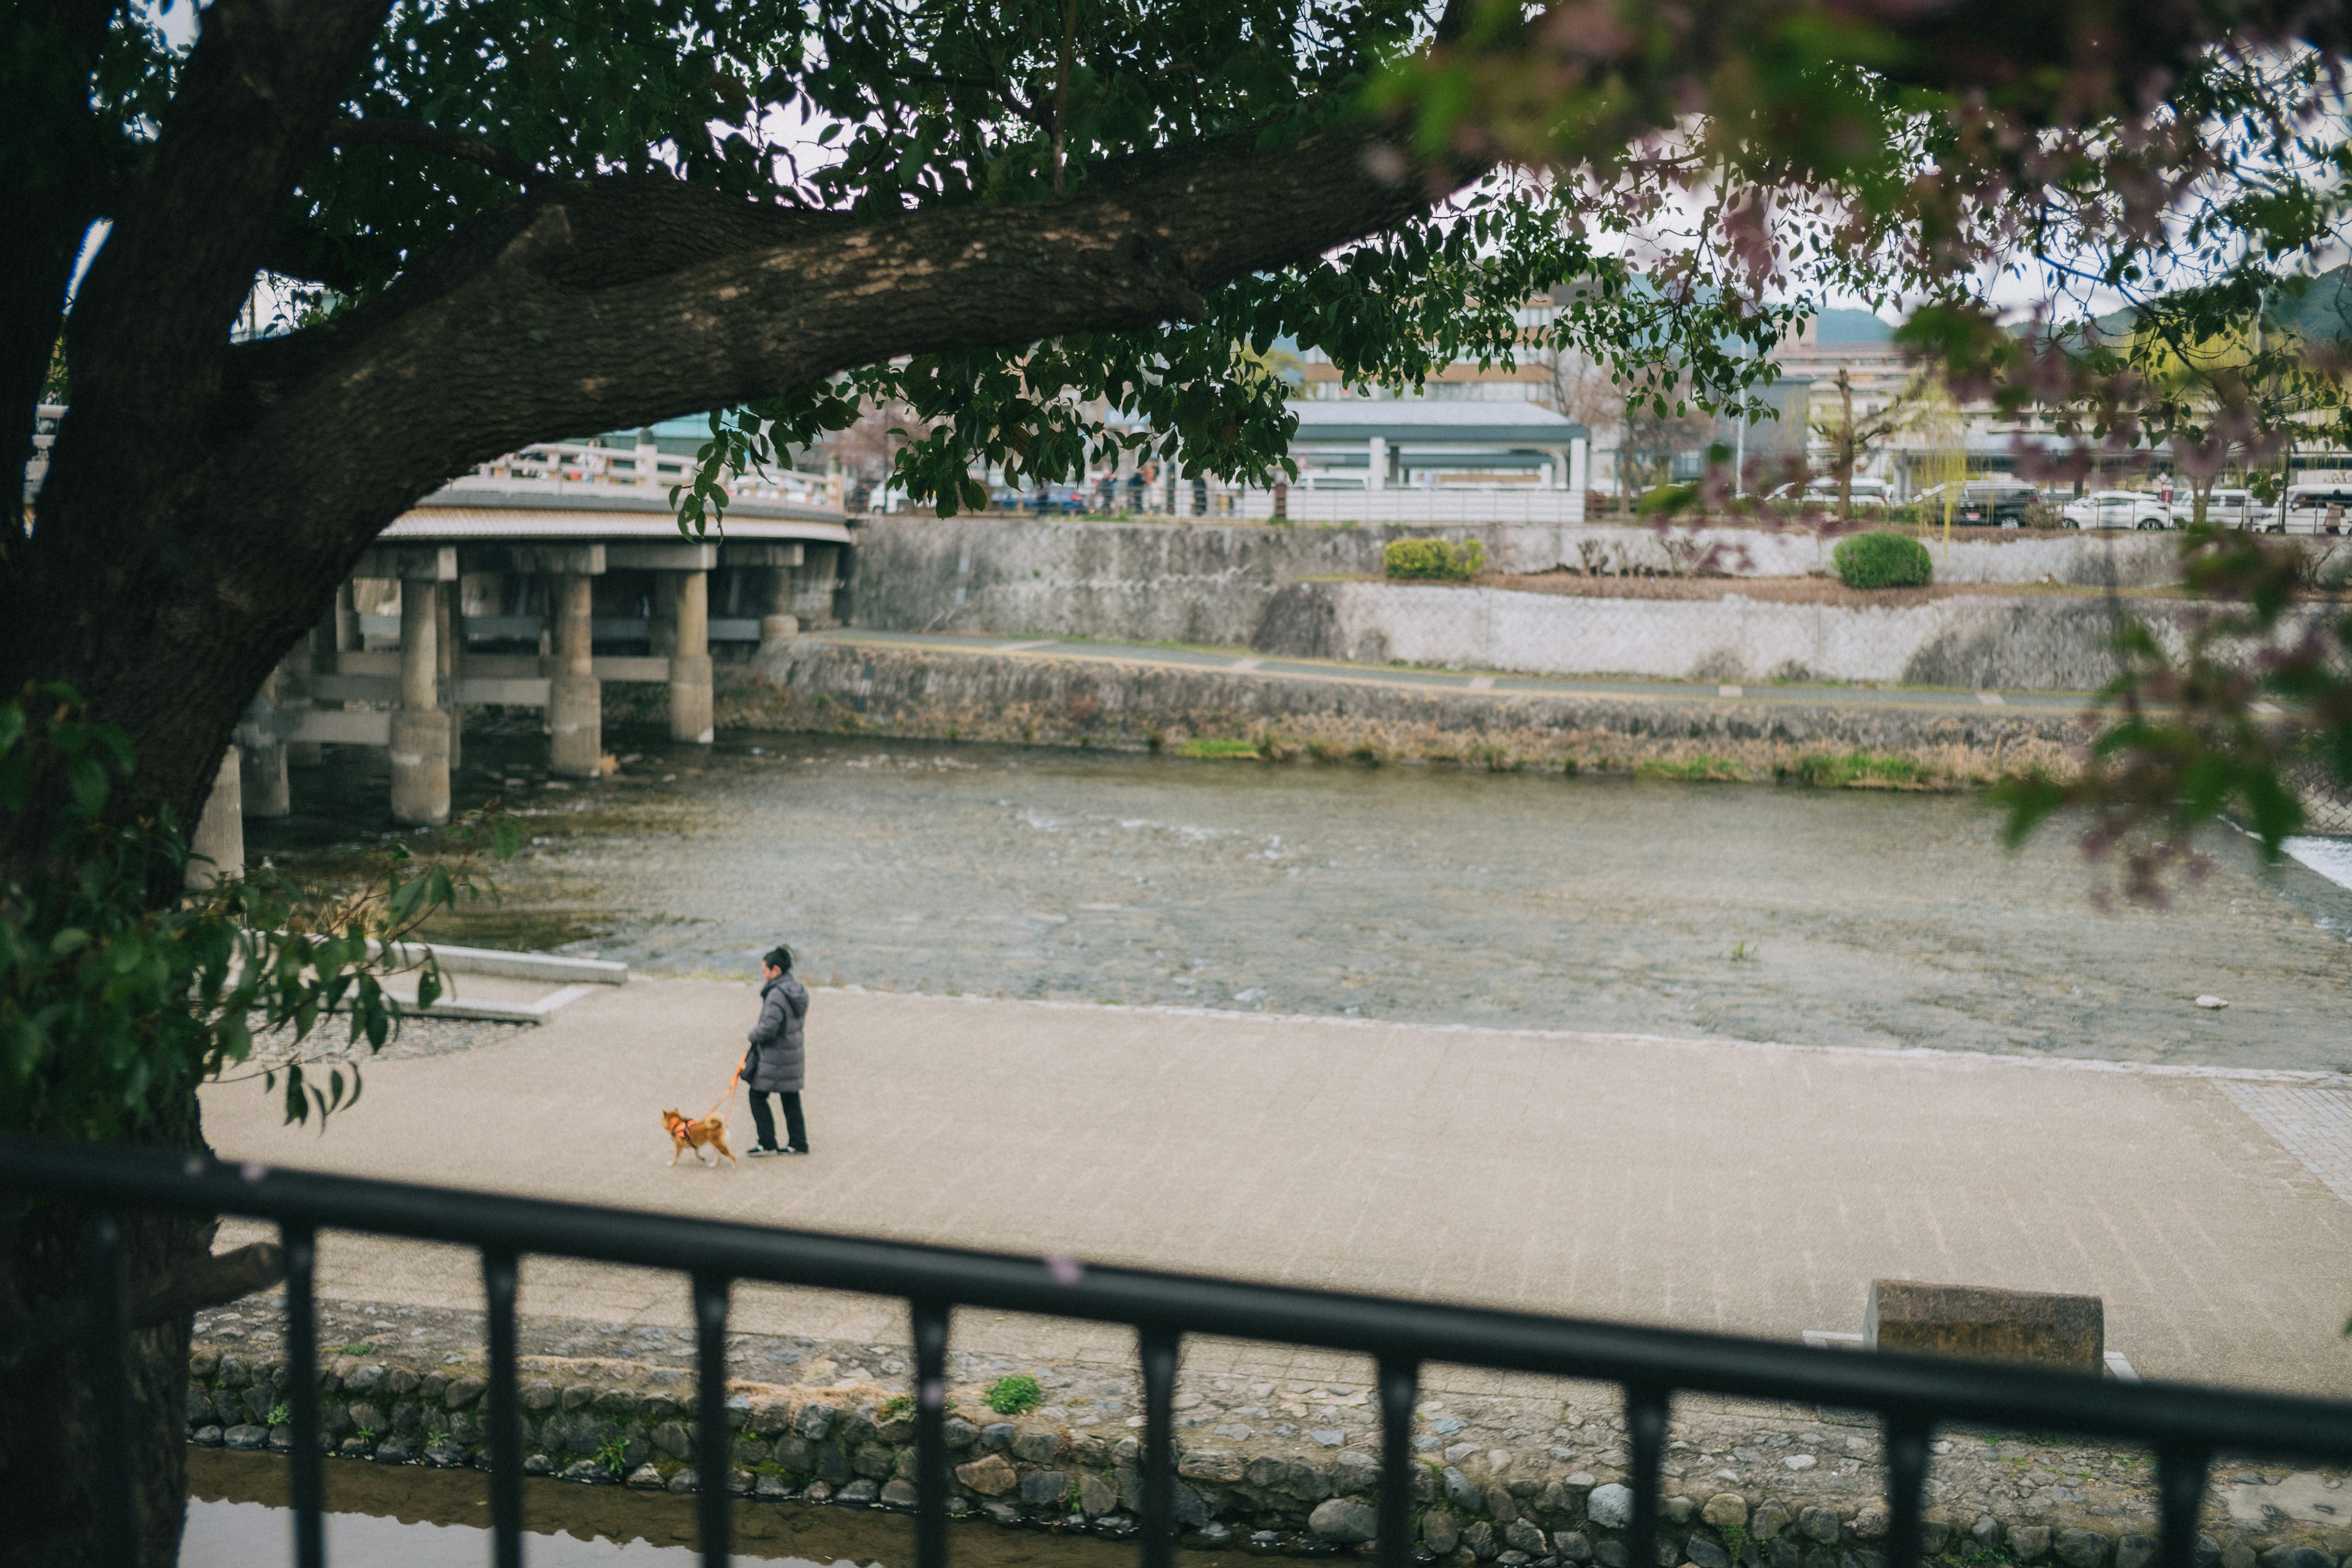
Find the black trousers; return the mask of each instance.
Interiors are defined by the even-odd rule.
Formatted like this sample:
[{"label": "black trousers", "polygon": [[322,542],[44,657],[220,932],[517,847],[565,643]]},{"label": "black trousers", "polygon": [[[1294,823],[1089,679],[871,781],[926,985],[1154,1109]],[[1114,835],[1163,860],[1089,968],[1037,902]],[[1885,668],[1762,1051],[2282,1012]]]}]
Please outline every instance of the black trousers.
[{"label": "black trousers", "polygon": [[[779,1091],[776,1097],[781,1100],[784,1116],[789,1146],[805,1151],[808,1145],[800,1093],[796,1091]],[[748,1099],[760,1146],[771,1148],[777,1147],[772,1113],[768,1104],[769,1091],[749,1091]]]}]

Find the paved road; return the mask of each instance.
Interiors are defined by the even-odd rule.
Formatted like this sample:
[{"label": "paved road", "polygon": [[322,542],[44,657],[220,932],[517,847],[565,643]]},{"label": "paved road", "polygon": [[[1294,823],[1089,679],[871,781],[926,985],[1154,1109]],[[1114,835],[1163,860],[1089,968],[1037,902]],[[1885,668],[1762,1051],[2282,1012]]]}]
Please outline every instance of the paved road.
[{"label": "paved road", "polygon": [[[754,1002],[748,984],[639,980],[565,1008],[549,1026],[467,1051],[373,1067],[363,1100],[320,1132],[280,1128],[258,1084],[207,1090],[206,1131],[224,1155],[689,1213],[1780,1336],[1856,1328],[1874,1275],[2096,1293],[2107,1300],[2109,1342],[2145,1373],[2352,1394],[2352,1350],[2339,1332],[2352,1296],[2352,1081],[2339,1077],[2006,1060],[1947,1052],[1838,1050],[820,991],[811,1022],[813,1158],[670,1171],[656,1111],[705,1107],[730,1069]],[[321,1249],[328,1287],[343,1297],[442,1307],[477,1302],[476,1262],[455,1251],[330,1236]],[[527,1268],[524,1310],[686,1327],[683,1281],[624,1270],[542,1262]],[[904,1342],[900,1307],[866,1299],[747,1291],[739,1321],[760,1331]],[[1116,1361],[1132,1353],[1122,1332],[965,1315],[955,1331],[963,1348]],[[1254,1347],[1203,1347],[1187,1364],[1326,1376],[1316,1358]]]},{"label": "paved road", "polygon": [[1255,656],[1243,650],[959,634],[843,628],[812,634],[816,639],[848,646],[872,646],[939,651],[1087,659],[1127,664],[1252,673],[1268,677],[1513,695],[1565,694],[1739,700],[1840,706],[1970,710],[1987,705],[2074,715],[2086,708],[2088,698],[2081,694],[1795,683],[1741,686],[1625,679],[1551,677],[1496,672],[1438,670]]}]

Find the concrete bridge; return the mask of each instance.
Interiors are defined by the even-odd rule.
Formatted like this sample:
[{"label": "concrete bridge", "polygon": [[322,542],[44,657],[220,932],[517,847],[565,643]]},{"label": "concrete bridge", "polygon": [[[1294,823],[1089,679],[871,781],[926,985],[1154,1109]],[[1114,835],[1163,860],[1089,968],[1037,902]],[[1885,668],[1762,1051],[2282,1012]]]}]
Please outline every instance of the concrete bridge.
[{"label": "concrete bridge", "polygon": [[712,738],[713,658],[747,658],[758,647],[842,617],[854,546],[838,478],[790,472],[737,479],[722,531],[701,542],[680,535],[668,496],[692,475],[692,455],[665,451],[641,436],[635,447],[563,443],[534,447],[453,482],[392,524],[362,560],[318,628],[296,647],[253,700],[200,825],[194,846],[226,873],[242,865],[242,819],[288,813],[288,755],[328,742],[389,748],[393,815],[404,824],[436,826],[449,816],[451,770],[461,763],[467,710],[485,706],[541,708],[546,715],[552,773],[591,778],[601,771],[603,685],[632,681],[666,685],[672,738],[707,744]]}]

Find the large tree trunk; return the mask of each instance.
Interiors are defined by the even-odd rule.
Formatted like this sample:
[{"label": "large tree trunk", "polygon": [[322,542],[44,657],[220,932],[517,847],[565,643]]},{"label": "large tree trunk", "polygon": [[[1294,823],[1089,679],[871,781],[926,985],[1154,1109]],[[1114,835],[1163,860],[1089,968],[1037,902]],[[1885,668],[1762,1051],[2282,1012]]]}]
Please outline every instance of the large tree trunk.
[{"label": "large tree trunk", "polygon": [[[41,1204],[5,1215],[7,1279],[0,1295],[0,1518],[9,1521],[0,1543],[0,1560],[28,1564],[77,1564],[94,1561],[103,1500],[97,1495],[96,1426],[85,1316],[84,1210],[68,1205]],[[123,1217],[128,1301],[151,1303],[135,1310],[125,1351],[134,1415],[131,1425],[135,1529],[142,1564],[175,1561],[185,1502],[185,1408],[192,1311],[186,1305],[162,1302],[173,1268],[209,1250],[215,1222],[127,1213]],[[192,1097],[160,1118],[146,1142],[182,1149],[201,1143]]]},{"label": "large tree trunk", "polygon": [[[318,0],[305,7],[215,0],[153,151],[81,289],[68,325],[74,395],[29,535],[0,552],[0,693],[63,679],[135,742],[139,771],[113,807],[127,814],[167,807],[192,828],[234,727],[266,675],[320,615],[374,536],[447,477],[530,441],[621,428],[784,392],[901,354],[1014,345],[1077,331],[1133,330],[1199,311],[1204,290],[1302,262],[1422,211],[1476,169],[1433,169],[1382,147],[1377,126],[1340,126],[1283,146],[1204,145],[1051,205],[980,206],[855,216],[793,211],[658,177],[545,182],[416,260],[400,284],[330,322],[274,340],[232,346],[227,332],[277,236],[289,190],[324,142],[389,0]],[[0,1356],[0,1504],[13,1560],[72,1563],[89,1555],[95,1503],[85,1354],[72,1338],[13,1335],[0,1300],[0,1342],[47,1345],[41,1354]],[[185,1306],[147,1319],[134,1337],[140,1533],[152,1561],[169,1561],[180,1527],[187,1313]],[[78,1217],[45,1210],[0,1240],[24,1327],[72,1319],[81,1288]],[[133,1297],[165,1298],[198,1265],[208,1226],[145,1220],[125,1237]],[[0,882],[37,875],[54,825],[37,808],[0,845]],[[202,1145],[194,1102],[156,1105],[144,1142]]]}]

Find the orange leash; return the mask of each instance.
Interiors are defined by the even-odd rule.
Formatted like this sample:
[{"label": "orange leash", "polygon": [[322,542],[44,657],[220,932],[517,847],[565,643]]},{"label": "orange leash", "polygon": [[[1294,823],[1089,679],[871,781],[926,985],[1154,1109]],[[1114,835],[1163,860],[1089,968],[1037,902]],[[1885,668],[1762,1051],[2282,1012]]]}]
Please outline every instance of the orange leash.
[{"label": "orange leash", "polygon": [[742,1064],[739,1062],[738,1068],[730,1078],[729,1084],[719,1098],[705,1114],[701,1121],[707,1121],[731,1099],[741,1077]]}]

